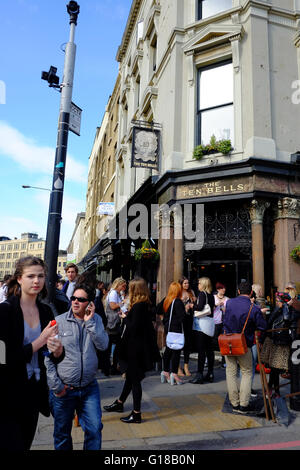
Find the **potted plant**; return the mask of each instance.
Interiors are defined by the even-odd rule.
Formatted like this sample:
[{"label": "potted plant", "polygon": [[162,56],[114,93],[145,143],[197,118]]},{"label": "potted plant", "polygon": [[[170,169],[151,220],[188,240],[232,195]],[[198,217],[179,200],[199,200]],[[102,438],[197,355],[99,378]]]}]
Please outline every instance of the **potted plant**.
[{"label": "potted plant", "polygon": [[227,155],[233,150],[231,140],[229,139],[224,139],[217,141],[215,136],[213,135],[212,134],[209,145],[199,145],[195,147],[193,154],[193,158],[197,160],[200,160],[204,155],[208,155],[214,153],[222,153],[223,155]]},{"label": "potted plant", "polygon": [[300,245],[299,245],[295,247],[290,253],[291,258],[296,262],[300,264]]},{"label": "potted plant", "polygon": [[153,262],[155,262],[159,260],[160,254],[159,256],[159,251],[156,249],[151,247],[149,240],[145,240],[142,245],[142,247],[135,250],[134,254],[135,260],[149,260]]}]

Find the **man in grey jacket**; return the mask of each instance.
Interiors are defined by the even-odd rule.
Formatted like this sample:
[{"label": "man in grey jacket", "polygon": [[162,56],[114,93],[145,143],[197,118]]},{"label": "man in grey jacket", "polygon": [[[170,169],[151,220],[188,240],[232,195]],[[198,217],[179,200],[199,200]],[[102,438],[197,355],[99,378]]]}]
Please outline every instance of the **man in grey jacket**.
[{"label": "man in grey jacket", "polygon": [[[85,434],[84,443],[84,450],[101,450],[101,433],[102,429],[101,416],[100,393],[96,378],[98,363],[97,350],[104,351],[108,346],[108,335],[104,329],[101,317],[95,313],[95,307],[92,301],[95,297],[95,292],[86,285],[77,285],[71,298],[72,303],[70,310],[56,318],[59,334],[59,339],[62,343],[64,350],[64,358],[59,364],[55,364],[46,356],[45,361],[47,369],[47,378],[50,391],[50,405],[52,414],[54,418],[54,444],[56,450],[72,450],[72,444],[71,431],[74,414],[75,410],[82,428]],[[58,339],[52,338],[53,346]],[[52,346],[50,340],[48,347],[50,351]]]}]

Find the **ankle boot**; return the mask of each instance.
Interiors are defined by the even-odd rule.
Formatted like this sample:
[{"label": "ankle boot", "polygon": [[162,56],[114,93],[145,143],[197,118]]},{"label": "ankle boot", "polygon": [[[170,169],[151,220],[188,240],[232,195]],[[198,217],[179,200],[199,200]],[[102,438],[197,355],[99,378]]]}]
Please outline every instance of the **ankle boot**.
[{"label": "ankle boot", "polygon": [[112,404],[108,405],[107,405],[103,407],[105,411],[112,412],[123,412],[123,403],[118,402],[118,400],[115,400]]},{"label": "ankle boot", "polygon": [[184,372],[186,376],[191,376],[191,374],[188,367],[188,364],[184,364]]},{"label": "ankle boot", "polygon": [[204,382],[203,378],[203,374],[201,373],[197,373],[195,377],[191,380],[189,382],[193,384],[203,384]]},{"label": "ankle boot", "polygon": [[214,379],[214,377],[213,373],[209,372],[204,376],[204,381],[208,382],[213,383]]},{"label": "ankle boot", "polygon": [[141,413],[135,413],[133,410],[130,415],[126,417],[120,418],[121,421],[125,423],[141,423]]}]

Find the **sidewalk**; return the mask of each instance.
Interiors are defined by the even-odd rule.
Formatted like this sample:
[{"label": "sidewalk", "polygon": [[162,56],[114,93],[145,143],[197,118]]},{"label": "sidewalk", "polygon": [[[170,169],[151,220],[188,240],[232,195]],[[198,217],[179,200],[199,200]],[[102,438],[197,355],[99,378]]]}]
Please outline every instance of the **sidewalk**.
[{"label": "sidewalk", "polygon": [[[263,418],[221,412],[227,392],[225,376],[225,370],[221,367],[220,358],[216,357],[215,382],[201,385],[190,384],[186,378],[183,386],[172,386],[168,384],[160,384],[160,372],[153,372],[143,380],[142,424],[132,425],[125,424],[120,421],[120,417],[125,416],[132,410],[132,401],[131,394],[125,405],[123,414],[103,412],[103,450],[136,450],[143,449],[152,450],[159,445],[168,451],[178,444],[189,443],[195,441],[220,439],[220,433],[236,430],[260,429],[279,425]],[[102,406],[110,403],[119,396],[123,385],[123,380],[120,376],[116,376],[107,378],[99,373],[98,382],[100,386]],[[33,445],[31,450],[53,450],[53,419],[41,417]],[[73,427],[72,433],[74,449],[79,451],[83,446],[83,433],[81,427]],[[257,391],[261,388],[259,373],[255,377],[254,387]],[[191,363],[191,371],[196,372],[196,362],[192,358]],[[296,413],[294,425],[300,423],[300,413]],[[282,391],[282,395],[289,392],[288,387]]]}]

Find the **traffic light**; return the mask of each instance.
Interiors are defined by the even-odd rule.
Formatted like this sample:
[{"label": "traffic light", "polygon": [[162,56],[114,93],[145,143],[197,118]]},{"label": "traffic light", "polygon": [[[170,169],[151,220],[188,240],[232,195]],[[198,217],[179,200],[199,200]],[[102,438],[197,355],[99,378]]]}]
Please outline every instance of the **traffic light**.
[{"label": "traffic light", "polygon": [[57,68],[53,66],[50,66],[49,72],[47,72],[43,71],[42,74],[41,78],[44,80],[48,81],[50,87],[54,87],[59,88],[59,78],[56,74],[57,70]]}]

